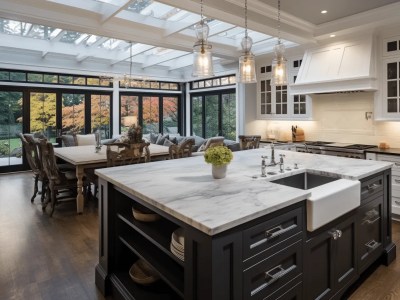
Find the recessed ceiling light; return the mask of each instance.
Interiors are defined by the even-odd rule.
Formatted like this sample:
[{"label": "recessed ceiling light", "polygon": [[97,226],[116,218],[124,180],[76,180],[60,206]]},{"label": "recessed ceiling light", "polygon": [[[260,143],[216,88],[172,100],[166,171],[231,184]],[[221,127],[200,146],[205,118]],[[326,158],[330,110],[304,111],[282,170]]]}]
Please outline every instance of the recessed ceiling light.
[{"label": "recessed ceiling light", "polygon": [[330,37],[332,38],[336,36],[335,34],[331,34]]},{"label": "recessed ceiling light", "polygon": [[322,9],[321,14],[326,14],[327,12],[327,10],[323,10]]}]

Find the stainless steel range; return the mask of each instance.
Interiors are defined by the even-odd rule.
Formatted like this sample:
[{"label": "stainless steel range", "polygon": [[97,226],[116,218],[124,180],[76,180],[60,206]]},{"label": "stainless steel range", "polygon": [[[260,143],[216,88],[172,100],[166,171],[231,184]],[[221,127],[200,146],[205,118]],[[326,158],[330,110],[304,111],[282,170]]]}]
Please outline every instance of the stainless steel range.
[{"label": "stainless steel range", "polygon": [[306,142],[303,144],[296,144],[296,152],[304,152],[318,154],[323,154],[328,155],[345,157],[354,158],[365,159],[365,150],[376,147],[375,145],[352,144],[340,143],[327,142],[319,141],[312,142]]}]

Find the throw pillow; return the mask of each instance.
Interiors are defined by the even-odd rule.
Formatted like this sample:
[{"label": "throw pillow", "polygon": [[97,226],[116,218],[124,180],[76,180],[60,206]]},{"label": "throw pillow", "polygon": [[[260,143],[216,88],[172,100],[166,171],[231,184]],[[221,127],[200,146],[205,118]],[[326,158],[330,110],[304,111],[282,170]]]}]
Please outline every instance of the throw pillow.
[{"label": "throw pillow", "polygon": [[194,135],[195,142],[195,146],[198,147],[199,147],[204,143],[205,139],[199,136]]},{"label": "throw pillow", "polygon": [[77,134],[76,137],[76,141],[78,146],[91,145],[96,145],[96,143],[95,134],[91,134],[83,135]]},{"label": "throw pillow", "polygon": [[61,136],[62,140],[62,143],[64,147],[67,147],[76,146],[76,144],[75,137],[72,135],[63,135]]},{"label": "throw pillow", "polygon": [[172,145],[173,145],[175,144],[168,139],[165,139],[164,144],[163,142],[163,146],[167,146],[168,147]]},{"label": "throw pillow", "polygon": [[155,144],[156,144],[156,142],[158,137],[159,136],[153,133],[150,133],[150,143]]},{"label": "throw pillow", "polygon": [[171,137],[170,135],[169,140],[170,141],[174,144],[178,144],[177,138],[175,137]]},{"label": "throw pillow", "polygon": [[165,140],[169,138],[169,135],[165,135],[159,134],[157,139],[156,142],[157,145],[163,145]]},{"label": "throw pillow", "polygon": [[177,144],[179,144],[184,140],[187,138],[184,136],[178,136],[176,137],[175,137]]}]

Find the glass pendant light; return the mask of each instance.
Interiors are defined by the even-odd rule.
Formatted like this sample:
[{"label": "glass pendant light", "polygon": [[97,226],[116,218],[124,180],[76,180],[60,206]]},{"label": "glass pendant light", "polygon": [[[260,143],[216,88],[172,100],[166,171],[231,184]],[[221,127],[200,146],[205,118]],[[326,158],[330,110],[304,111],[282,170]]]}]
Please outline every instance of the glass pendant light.
[{"label": "glass pendant light", "polygon": [[284,56],[285,48],[284,44],[282,44],[280,36],[280,13],[281,9],[280,0],[278,0],[278,43],[274,47],[275,56],[272,62],[272,84],[277,86],[286,85],[287,85],[287,61],[285,57]]},{"label": "glass pendant light", "polygon": [[241,44],[243,51],[243,55],[239,59],[239,67],[238,82],[243,83],[256,83],[255,57],[251,52],[251,48],[253,43],[252,38],[248,36],[247,23],[247,0],[245,0],[245,35],[241,42]]},{"label": "glass pendant light", "polygon": [[193,47],[193,71],[192,76],[197,77],[205,77],[214,76],[212,56],[212,51],[211,53],[212,46],[208,44],[207,40],[209,32],[209,27],[205,22],[203,16],[203,0],[201,0],[201,18],[200,22],[195,25],[194,28],[196,34],[197,40]]}]

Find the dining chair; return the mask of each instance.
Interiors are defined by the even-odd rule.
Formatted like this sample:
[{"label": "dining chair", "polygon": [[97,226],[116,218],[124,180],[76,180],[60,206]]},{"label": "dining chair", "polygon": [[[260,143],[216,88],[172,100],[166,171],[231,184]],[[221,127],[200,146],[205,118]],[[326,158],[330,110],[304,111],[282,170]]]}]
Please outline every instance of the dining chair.
[{"label": "dining chair", "polygon": [[169,148],[169,157],[170,159],[174,159],[193,156],[192,155],[192,149],[195,143],[195,142],[194,138],[187,138],[177,145],[170,145]]},{"label": "dining chair", "polygon": [[254,149],[259,148],[261,137],[261,135],[239,135],[240,147],[241,151],[242,150]]},{"label": "dining chair", "polygon": [[[40,152],[39,154],[42,160],[43,167],[44,171],[47,176],[49,182],[47,186],[46,196],[46,200],[43,204],[42,208],[44,212],[49,202],[51,202],[51,209],[50,216],[54,214],[55,207],[59,202],[63,202],[72,200],[76,201],[77,187],[77,179],[74,171],[61,171],[58,166],[56,160],[52,143],[46,141],[48,140],[41,139],[38,143]],[[88,185],[85,178],[84,180],[84,186]]]},{"label": "dining chair", "polygon": [[31,198],[31,202],[32,204],[39,191],[38,185],[39,181],[42,183],[41,194],[41,202],[44,201],[47,182],[48,182],[47,177],[42,167],[37,146],[34,140],[28,137],[28,141],[22,133],[18,133],[17,135],[20,139],[22,143],[28,163],[34,175],[34,190],[33,194]]},{"label": "dining chair", "polygon": [[107,167],[112,167],[144,162],[150,162],[150,152],[149,147],[150,143],[126,144],[128,143],[114,143],[112,144],[108,144],[106,152],[107,158]]}]

